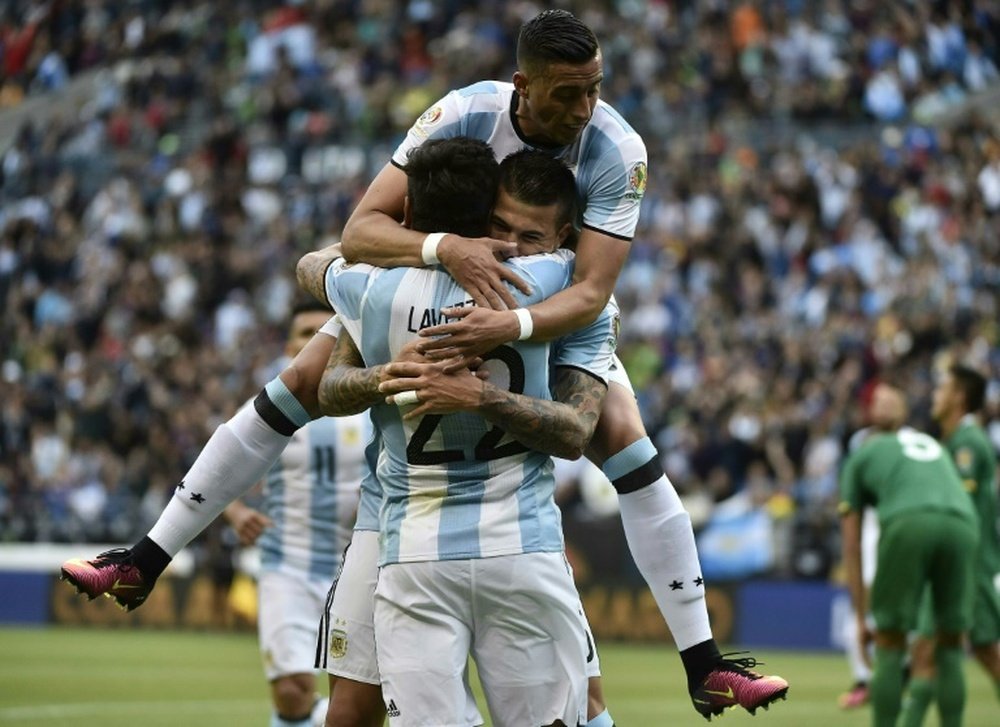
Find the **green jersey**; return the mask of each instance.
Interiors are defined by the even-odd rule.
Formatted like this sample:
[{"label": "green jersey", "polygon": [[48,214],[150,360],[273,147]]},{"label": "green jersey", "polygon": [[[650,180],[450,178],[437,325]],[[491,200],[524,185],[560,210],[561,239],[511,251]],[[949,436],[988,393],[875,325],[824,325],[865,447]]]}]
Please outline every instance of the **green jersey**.
[{"label": "green jersey", "polygon": [[875,506],[881,527],[903,512],[931,510],[953,512],[974,521],[975,517],[970,498],[966,495],[954,464],[934,438],[910,428],[904,428],[894,433],[870,436],[861,447],[848,458],[841,472],[840,483],[841,498],[840,507],[842,513],[853,511],[860,512],[866,506]]},{"label": "green jersey", "polygon": [[954,461],[966,490],[970,495],[979,519],[980,537],[978,566],[991,574],[1000,571],[1000,536],[997,529],[997,496],[996,483],[997,461],[993,448],[985,432],[972,415],[966,415],[945,445]]}]

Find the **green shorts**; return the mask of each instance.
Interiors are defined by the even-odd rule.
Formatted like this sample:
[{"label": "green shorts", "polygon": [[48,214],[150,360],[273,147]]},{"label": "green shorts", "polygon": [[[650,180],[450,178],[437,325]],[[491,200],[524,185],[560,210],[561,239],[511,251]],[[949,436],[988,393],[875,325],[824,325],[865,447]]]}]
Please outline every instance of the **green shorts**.
[{"label": "green shorts", "polygon": [[[972,625],[969,631],[969,641],[974,646],[992,644],[1000,641],[1000,594],[998,594],[993,574],[984,572],[981,568],[977,568],[974,577],[974,601],[972,615]],[[920,606],[917,631],[920,636],[933,637],[936,633],[933,604],[929,588],[924,590]]]},{"label": "green shorts", "polygon": [[926,587],[933,598],[935,631],[956,633],[968,631],[972,624],[972,608],[974,588],[973,574],[978,538],[977,526],[973,521],[946,511],[913,511],[898,515],[883,526],[879,539],[877,571],[871,594],[871,610],[878,630],[908,632],[915,629],[922,595]]}]

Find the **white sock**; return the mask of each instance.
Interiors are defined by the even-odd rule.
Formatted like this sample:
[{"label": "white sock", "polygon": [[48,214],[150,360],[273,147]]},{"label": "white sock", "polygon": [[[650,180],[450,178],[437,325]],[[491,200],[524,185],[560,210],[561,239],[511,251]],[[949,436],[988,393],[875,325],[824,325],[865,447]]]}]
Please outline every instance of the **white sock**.
[{"label": "white sock", "polygon": [[311,717],[306,717],[299,720],[291,720],[283,718],[275,712],[271,713],[270,727],[313,727],[313,723]]},{"label": "white sock", "polygon": [[864,660],[858,636],[857,622],[852,614],[844,619],[843,630],[843,635],[848,662],[855,682],[862,682],[867,683],[871,681],[872,672]]},{"label": "white sock", "polygon": [[251,489],[267,472],[289,442],[290,437],[279,433],[265,422],[252,403],[242,408],[227,422],[218,427],[181,482],[148,536],[172,558],[214,520],[227,505]]},{"label": "white sock", "polygon": [[656,481],[633,492],[619,495],[620,512],[630,551],[637,566],[649,587],[680,651],[713,638],[705,598],[705,591],[691,521],[672,485],[664,474]]},{"label": "white sock", "polygon": [[324,727],[329,704],[329,698],[317,695],[311,715],[312,727]]}]

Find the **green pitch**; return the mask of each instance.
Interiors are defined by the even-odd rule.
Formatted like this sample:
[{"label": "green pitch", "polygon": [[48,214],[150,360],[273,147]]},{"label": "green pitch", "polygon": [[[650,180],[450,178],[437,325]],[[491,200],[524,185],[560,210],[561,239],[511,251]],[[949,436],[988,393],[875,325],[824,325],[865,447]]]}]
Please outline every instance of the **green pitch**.
[{"label": "green pitch", "polygon": [[[125,727],[134,725],[182,727],[267,726],[269,707],[254,635],[124,630],[0,629],[0,725]],[[672,649],[603,644],[600,651],[605,679],[605,694],[616,722],[622,727],[706,724],[689,705],[678,657]],[[711,723],[726,726],[784,727],[868,725],[868,710],[846,713],[837,710],[834,699],[849,681],[845,662],[840,656],[786,652],[755,653],[767,662],[766,670],[784,676],[791,684],[789,699],[753,716],[734,710]],[[991,727],[1000,724],[1000,707],[978,666],[969,661],[966,672],[970,688],[965,727]],[[937,725],[936,715],[927,724]]]}]

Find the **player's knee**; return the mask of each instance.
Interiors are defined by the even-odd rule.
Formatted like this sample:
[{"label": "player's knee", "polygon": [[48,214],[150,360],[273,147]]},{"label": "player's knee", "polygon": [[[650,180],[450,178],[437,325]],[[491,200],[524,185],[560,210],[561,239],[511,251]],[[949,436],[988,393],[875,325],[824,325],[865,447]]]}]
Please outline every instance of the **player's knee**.
[{"label": "player's knee", "polygon": [[647,435],[636,403],[630,392],[620,386],[611,384],[601,414],[586,452],[587,457],[598,466],[602,466],[606,460]]},{"label": "player's knee", "polygon": [[588,681],[588,719],[592,719],[606,710],[606,706],[603,697],[602,685],[600,677],[590,677]]},{"label": "player's knee", "polygon": [[994,680],[1000,681],[1000,644],[995,642],[990,644],[980,645],[974,645],[972,650],[976,659],[982,666],[987,673],[991,675]]},{"label": "player's knee", "polygon": [[901,650],[905,648],[906,642],[906,636],[905,632],[899,631],[877,631],[874,636],[876,646],[883,648]]},{"label": "player's knee", "polygon": [[325,722],[325,727],[379,727],[383,724],[384,716],[384,709],[373,709],[372,706],[361,703],[353,703],[347,700],[331,700],[329,705]]},{"label": "player's knee", "polygon": [[314,372],[294,359],[278,376],[295,398],[313,418],[319,416],[319,406],[317,391],[322,373],[320,370],[319,376],[314,376]]},{"label": "player's knee", "polygon": [[306,675],[292,675],[284,677],[280,677],[272,682],[272,694],[275,708],[278,713],[289,718],[301,717],[310,713],[313,707],[314,689],[303,680],[295,677]]},{"label": "player's knee", "polygon": [[923,637],[920,637],[914,641],[911,647],[911,672],[914,677],[927,678],[933,676],[934,664],[934,651],[935,645],[934,641]]},{"label": "player's knee", "polygon": [[953,649],[962,646],[963,640],[963,634],[956,632],[939,632],[936,638],[937,647],[939,648]]},{"label": "player's knee", "polygon": [[385,707],[382,701],[380,688],[376,685],[361,684],[339,679],[335,682],[331,678],[331,697],[329,702],[325,724],[326,727],[381,727],[385,717]]}]

